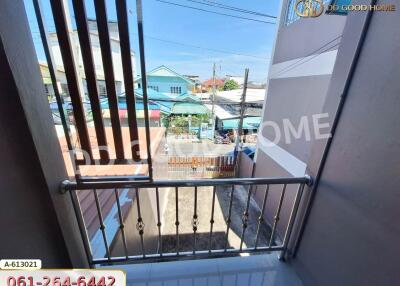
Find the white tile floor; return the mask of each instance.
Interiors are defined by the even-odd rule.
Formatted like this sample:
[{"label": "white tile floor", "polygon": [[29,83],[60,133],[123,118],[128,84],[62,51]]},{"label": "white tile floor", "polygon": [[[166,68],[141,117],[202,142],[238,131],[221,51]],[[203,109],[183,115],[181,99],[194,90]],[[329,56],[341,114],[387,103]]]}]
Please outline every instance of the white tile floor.
[{"label": "white tile floor", "polygon": [[215,285],[224,286],[263,286],[303,286],[293,269],[285,263],[278,260],[276,254],[265,254],[242,257],[220,258],[214,259],[192,260],[169,262],[141,264],[118,266],[115,268],[121,268],[126,271],[127,277],[127,286],[145,285],[148,286],[169,286],[176,285],[183,286],[187,285],[194,286],[200,286],[204,285],[211,286]]}]

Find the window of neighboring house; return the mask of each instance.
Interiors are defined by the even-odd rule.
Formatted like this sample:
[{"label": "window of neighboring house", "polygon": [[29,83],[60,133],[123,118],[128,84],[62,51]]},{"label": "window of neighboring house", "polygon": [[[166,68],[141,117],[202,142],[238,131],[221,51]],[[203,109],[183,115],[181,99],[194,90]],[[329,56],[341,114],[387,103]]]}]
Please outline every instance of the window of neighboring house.
[{"label": "window of neighboring house", "polygon": [[[286,13],[285,21],[285,25],[287,26],[296,21],[301,18],[300,17],[300,16],[296,14],[296,10],[295,7],[298,0],[289,0],[288,3]],[[352,0],[322,0],[324,6],[326,11],[326,6],[333,3],[334,2],[349,2]],[[297,7],[298,11],[302,13],[304,5],[303,4],[303,0]],[[315,1],[311,0],[313,4],[313,7],[317,8],[317,5],[320,5]]]},{"label": "window of neighboring house", "polygon": [[69,93],[68,86],[67,84],[61,84],[62,93],[65,97],[69,97]]},{"label": "window of neighboring house", "polygon": [[158,92],[159,91],[159,87],[157,86],[155,86],[149,85],[148,88],[152,89]]},{"label": "window of neighboring house", "polygon": [[170,89],[171,93],[177,94],[181,94],[181,87],[171,87]]},{"label": "window of neighboring house", "polygon": [[98,84],[99,92],[99,96],[104,97],[108,96],[107,95],[107,93],[105,83],[101,82]]},{"label": "window of neighboring house", "polygon": [[54,91],[52,85],[48,84],[46,84],[44,85],[45,89],[45,92],[47,96],[47,97],[52,98],[54,94]]}]

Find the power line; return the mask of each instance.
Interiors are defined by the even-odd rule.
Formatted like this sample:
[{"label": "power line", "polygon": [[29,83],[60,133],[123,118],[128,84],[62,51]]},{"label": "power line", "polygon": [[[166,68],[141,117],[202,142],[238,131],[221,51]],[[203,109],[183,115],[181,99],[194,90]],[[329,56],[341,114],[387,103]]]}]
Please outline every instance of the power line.
[{"label": "power line", "polygon": [[[275,77],[285,73],[300,65],[305,63],[319,55],[324,52],[334,47],[339,45],[339,43],[337,43],[334,45],[320,52],[319,51],[330,44],[342,37],[342,35],[340,35],[321,46],[317,49],[313,51],[306,56],[293,63],[279,71],[273,75],[271,76]],[[311,56],[311,58],[307,59],[306,58]]]},{"label": "power line", "polygon": [[161,0],[154,0],[156,1],[170,5],[178,6],[181,7],[195,10],[204,12],[209,13],[226,16],[228,17],[242,19],[251,21],[258,22],[266,24],[271,24],[275,25],[277,23],[273,22],[270,22],[256,19],[238,16],[212,11],[196,7],[190,6],[185,5],[167,1]]},{"label": "power line", "polygon": [[[165,39],[155,37],[151,36],[146,36],[145,34],[144,38],[159,41],[167,43],[178,45],[195,48],[203,50],[207,50],[219,53],[226,54],[230,54],[240,56],[250,57],[253,58],[265,60],[268,60],[268,58],[259,56],[229,51],[216,49],[210,48],[194,45],[187,44],[180,42],[173,41]],[[39,34],[39,32],[37,31],[32,31],[32,34]],[[134,33],[132,33],[136,35],[138,34]]]},{"label": "power line", "polygon": [[236,7],[223,4],[205,0],[202,2],[194,0],[184,0],[186,1],[200,4],[219,8],[233,11],[245,13],[254,15],[259,16],[276,19],[277,17],[275,16],[262,13],[254,11],[244,9]]},{"label": "power line", "polygon": [[264,57],[252,55],[235,52],[231,52],[229,51],[216,49],[203,47],[194,45],[187,44],[159,38],[151,36],[145,36],[145,38],[164,42],[178,45],[190,47],[200,49],[207,50],[220,53],[229,54],[235,55],[242,56],[250,57],[264,60],[268,60],[269,59]]}]

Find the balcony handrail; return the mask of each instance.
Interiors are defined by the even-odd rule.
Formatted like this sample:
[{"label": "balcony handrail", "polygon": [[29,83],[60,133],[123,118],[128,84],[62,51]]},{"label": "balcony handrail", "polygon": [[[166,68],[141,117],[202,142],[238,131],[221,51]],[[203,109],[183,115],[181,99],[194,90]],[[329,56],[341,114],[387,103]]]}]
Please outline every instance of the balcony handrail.
[{"label": "balcony handrail", "polygon": [[[181,180],[158,180],[154,181],[146,180],[115,181],[97,180],[92,182],[84,181],[73,182],[67,180],[62,182],[61,187],[62,192],[70,195],[84,245],[89,265],[121,263],[137,263],[153,261],[161,261],[177,259],[187,259],[191,257],[204,258],[238,255],[245,253],[281,251],[280,257],[285,258],[304,189],[306,185],[312,186],[312,179],[309,175],[301,177],[286,178],[282,177],[266,178],[236,178]],[[125,256],[113,256],[110,250],[111,245],[106,233],[107,226],[99,199],[98,189],[114,193],[118,212],[119,230],[124,248]],[[91,248],[91,244],[79,200],[78,193],[82,190],[89,190],[93,195],[99,222],[99,230],[102,237],[106,253],[101,257],[94,257]],[[132,189],[135,193],[135,198],[137,210],[137,218],[136,229],[140,238],[141,254],[135,255],[129,255],[125,226],[120,201],[119,189]],[[175,235],[176,252],[167,252],[163,247],[163,239],[160,204],[159,188],[172,188],[175,192],[175,216],[176,235]],[[192,224],[193,228],[193,251],[180,250],[179,193],[179,187],[192,187],[194,191],[194,200]],[[145,225],[143,216],[140,195],[142,189],[149,189],[151,195],[155,196],[157,216],[158,240],[158,249],[156,253],[147,253],[145,245]],[[229,212],[224,219],[226,224],[225,245],[222,249],[212,249],[212,239],[214,232],[214,213],[216,202],[217,186],[230,186]],[[210,209],[210,228],[208,234],[208,250],[196,249],[196,237],[198,229],[198,195],[199,187],[212,186],[212,201]],[[232,249],[228,248],[228,237],[231,227],[232,209],[238,207],[233,204],[234,194],[237,186],[248,186],[244,211],[242,217],[242,229],[240,237],[240,247]],[[266,186],[257,221],[257,231],[252,239],[255,244],[250,247],[244,245],[245,233],[249,223],[249,206],[254,186]],[[261,229],[265,227],[264,218],[268,193],[280,190],[269,188],[273,185],[282,185],[274,216],[270,225],[271,232],[269,238],[261,245]],[[290,185],[298,185],[290,211],[283,235],[277,240],[276,236],[285,194],[294,189],[286,189]]]},{"label": "balcony handrail", "polygon": [[281,177],[259,178],[237,178],[197,179],[175,180],[157,180],[149,181],[138,180],[116,181],[83,181],[79,182],[66,180],[61,183],[61,192],[64,193],[68,191],[77,190],[100,189],[129,188],[148,188],[179,187],[212,186],[237,185],[245,186],[248,185],[270,185],[293,184],[304,184],[310,186],[312,185],[312,178],[308,175],[301,177]]}]

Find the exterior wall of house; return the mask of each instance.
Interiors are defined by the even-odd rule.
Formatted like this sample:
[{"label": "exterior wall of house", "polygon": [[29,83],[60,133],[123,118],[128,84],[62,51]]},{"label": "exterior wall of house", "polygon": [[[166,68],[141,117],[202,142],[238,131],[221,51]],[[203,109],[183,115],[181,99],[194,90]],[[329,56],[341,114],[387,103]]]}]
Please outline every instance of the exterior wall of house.
[{"label": "exterior wall of house", "polygon": [[[398,54],[400,47],[400,32],[397,28],[400,12],[374,12],[366,36],[339,122],[312,206],[296,256],[292,263],[306,285],[399,285],[400,273],[397,268],[400,263],[400,249],[399,245],[400,227],[398,220],[400,216],[399,175],[400,157],[399,149],[400,143],[400,102],[399,98],[400,88],[398,77],[400,73],[400,61]],[[335,112],[354,53],[366,13],[354,12],[349,15],[327,99],[323,112]],[[308,164],[311,174],[316,172],[323,144],[315,144],[312,148],[313,155]],[[378,1],[377,5],[388,2]]]},{"label": "exterior wall of house", "polygon": [[[263,121],[259,129],[258,142],[256,156],[256,166],[255,177],[285,176],[303,176],[306,171],[307,162],[310,156],[311,147],[315,141],[314,122],[316,116],[321,113],[325,100],[336,58],[337,51],[346,19],[346,16],[328,15],[324,14],[316,18],[300,19],[288,25],[285,22],[288,4],[290,0],[283,0],[273,56],[269,72],[268,88],[263,111]],[[272,192],[269,199],[274,209],[281,192]],[[321,115],[319,122],[323,123],[329,120],[328,115]],[[282,218],[288,217],[289,208],[283,208]],[[257,201],[262,202],[263,193],[256,192]],[[302,123],[310,132],[310,137],[301,129]],[[288,191],[288,199],[293,195]],[[300,137],[293,134],[299,131]],[[292,125],[294,132],[289,130]],[[283,230],[278,228],[280,235]],[[271,216],[265,218],[270,220]]]},{"label": "exterior wall of house", "polygon": [[188,87],[188,83],[184,80],[178,77],[166,76],[154,76],[150,75],[147,77],[147,81],[148,87],[162,93],[171,93],[171,88],[173,87],[177,88],[176,87],[180,88],[180,93],[172,93],[172,95],[176,94],[177,95],[181,94],[190,93],[190,88]]}]

